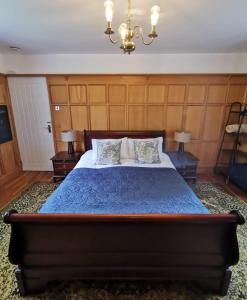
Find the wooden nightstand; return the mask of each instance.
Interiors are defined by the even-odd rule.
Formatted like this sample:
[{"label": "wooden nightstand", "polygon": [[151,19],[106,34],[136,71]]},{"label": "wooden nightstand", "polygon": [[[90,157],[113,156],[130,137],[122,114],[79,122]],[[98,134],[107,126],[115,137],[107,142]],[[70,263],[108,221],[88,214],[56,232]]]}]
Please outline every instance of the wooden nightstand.
[{"label": "wooden nightstand", "polygon": [[167,152],[167,153],[177,170],[180,174],[186,181],[196,183],[197,171],[197,166],[199,159],[195,157],[195,156],[188,152],[181,153],[173,151],[171,152]]},{"label": "wooden nightstand", "polygon": [[82,155],[82,152],[76,152],[72,154],[68,154],[68,152],[64,151],[60,152],[59,152],[53,157],[51,159],[53,163],[53,167],[54,171],[53,180],[56,181],[56,179],[61,179],[65,178],[68,173],[73,169],[79,160]]}]

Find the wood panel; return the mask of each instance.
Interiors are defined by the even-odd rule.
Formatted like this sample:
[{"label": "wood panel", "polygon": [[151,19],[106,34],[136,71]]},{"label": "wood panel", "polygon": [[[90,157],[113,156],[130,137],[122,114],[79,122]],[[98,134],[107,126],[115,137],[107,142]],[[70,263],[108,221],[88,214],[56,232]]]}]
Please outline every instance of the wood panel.
[{"label": "wood panel", "polygon": [[85,104],[87,101],[86,90],[86,86],[84,85],[71,85],[69,86],[70,102],[72,104]]},{"label": "wood panel", "polygon": [[215,165],[217,156],[218,148],[218,143],[216,142],[202,142],[200,146],[200,153],[199,155],[200,159],[199,163],[199,167],[209,168]]},{"label": "wood panel", "polygon": [[166,87],[163,85],[149,85],[148,88],[148,103],[164,103],[165,99],[165,97]]},{"label": "wood panel", "polygon": [[128,102],[133,104],[136,103],[145,103],[146,101],[146,86],[142,85],[129,85],[128,92]]},{"label": "wood panel", "polygon": [[89,102],[92,104],[99,104],[106,103],[106,89],[105,85],[89,85],[88,88],[89,98]]},{"label": "wood panel", "polygon": [[119,104],[126,103],[126,98],[127,94],[126,89],[126,85],[109,85],[109,103],[112,104]]},{"label": "wood panel", "polygon": [[187,95],[187,102],[190,104],[199,104],[204,103],[206,94],[206,86],[204,85],[190,85],[188,86]]},{"label": "wood panel", "polygon": [[109,128],[111,130],[126,130],[127,126],[126,125],[126,107],[123,105],[115,105],[109,107],[109,123],[110,121]]},{"label": "wood panel", "polygon": [[91,105],[90,110],[91,130],[105,130],[108,128],[107,123],[108,125],[107,107],[105,106],[92,106]]},{"label": "wood panel", "polygon": [[85,129],[89,129],[88,124],[88,115],[87,106],[81,106],[77,105],[75,106],[71,106],[71,113],[72,127],[73,129],[78,131],[82,131]]},{"label": "wood panel", "polygon": [[[64,103],[59,103],[61,91],[55,92],[56,98],[50,94],[53,119],[57,133],[62,129],[74,128],[80,130],[86,126],[90,129],[107,130],[138,130],[167,129],[167,149],[176,151],[178,144],[173,140],[174,130],[188,130],[192,132],[192,142],[186,145],[186,149],[202,160],[201,164],[202,168],[214,167],[215,156],[210,157],[211,146],[203,147],[208,144],[213,147],[213,155],[217,150],[223,128],[224,119],[231,101],[247,99],[247,76],[241,75],[230,76],[226,75],[91,75],[47,76],[48,86],[62,88],[64,92]],[[55,135],[57,149],[66,149],[66,143],[61,143],[59,135]],[[62,114],[57,114],[54,108],[58,103],[64,108]],[[65,91],[69,91],[69,100]]]},{"label": "wood panel", "polygon": [[208,99],[208,103],[225,103],[226,99],[227,90],[227,86],[225,85],[211,85],[213,86],[209,86]]},{"label": "wood panel", "polygon": [[5,102],[5,88],[4,84],[0,84],[0,104],[4,104]]},{"label": "wood panel", "polygon": [[141,129],[145,128],[145,107],[140,105],[136,106],[129,106],[128,109],[128,129],[131,130],[143,130]]},{"label": "wood panel", "polygon": [[228,103],[237,102],[244,102],[245,98],[244,100],[245,95],[246,87],[245,85],[232,85],[229,87],[228,100],[227,98]]},{"label": "wood panel", "polygon": [[184,127],[186,131],[190,131],[192,134],[192,139],[199,139],[201,134],[201,130],[203,125],[204,119],[204,106],[188,106],[186,110],[186,114],[185,127]]},{"label": "wood panel", "polygon": [[12,142],[8,142],[1,145],[0,152],[3,168],[4,173],[8,173],[14,170],[16,167],[15,155],[13,147],[13,143]]},{"label": "wood panel", "polygon": [[183,103],[185,99],[185,91],[186,89],[185,85],[170,85],[168,89],[168,103]]},{"label": "wood panel", "polygon": [[19,150],[16,135],[15,125],[12,111],[12,107],[8,90],[7,80],[6,76],[0,76],[0,104],[4,104],[7,105],[12,134],[13,140],[2,144],[0,144],[0,191],[5,183],[6,182],[15,178],[18,176],[21,169],[21,162]]},{"label": "wood panel", "polygon": [[51,102],[54,104],[63,104],[68,103],[69,98],[68,87],[65,85],[51,85],[50,88],[50,92]]},{"label": "wood panel", "polygon": [[150,130],[160,130],[164,129],[164,106],[158,105],[147,106],[147,129]]},{"label": "wood panel", "polygon": [[173,136],[175,130],[180,130],[182,129],[183,111],[183,106],[168,106],[167,109],[167,121],[166,128],[168,137],[169,136]]},{"label": "wood panel", "polygon": [[203,137],[204,140],[219,140],[221,131],[224,114],[224,106],[208,106],[206,109],[204,124],[204,128]]},{"label": "wood panel", "polygon": [[61,141],[60,136],[61,131],[68,130],[71,128],[70,114],[69,107],[67,106],[59,106],[59,110],[56,110],[56,107],[53,106],[52,108],[52,112],[54,123],[53,125],[54,131],[55,140],[57,141]]}]

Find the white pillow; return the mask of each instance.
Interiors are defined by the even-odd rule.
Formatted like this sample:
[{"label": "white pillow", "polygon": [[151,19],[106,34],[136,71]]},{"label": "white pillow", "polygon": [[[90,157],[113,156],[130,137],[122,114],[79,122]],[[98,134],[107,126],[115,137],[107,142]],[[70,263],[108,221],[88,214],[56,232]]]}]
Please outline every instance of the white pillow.
[{"label": "white pillow", "polygon": [[134,140],[135,141],[158,141],[158,150],[160,157],[163,152],[163,137],[159,137],[157,138],[141,139],[134,139],[128,138],[128,147],[129,159],[135,159]]},{"label": "white pillow", "polygon": [[97,142],[95,141],[106,142],[113,142],[122,141],[121,146],[120,155],[120,159],[128,159],[128,140],[126,136],[125,138],[119,139],[92,139],[93,160],[96,161],[97,157]]}]

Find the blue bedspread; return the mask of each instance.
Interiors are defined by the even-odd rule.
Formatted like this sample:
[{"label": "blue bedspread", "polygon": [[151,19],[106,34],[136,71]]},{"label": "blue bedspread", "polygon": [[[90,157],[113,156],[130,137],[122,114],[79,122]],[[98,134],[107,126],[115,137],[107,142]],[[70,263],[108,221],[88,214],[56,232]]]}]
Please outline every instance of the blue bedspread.
[{"label": "blue bedspread", "polygon": [[111,168],[95,169],[83,168],[75,169],[70,173],[53,194],[49,197],[47,201],[40,210],[40,213],[74,213],[107,214],[167,213],[208,213],[207,209],[196,196],[176,170],[168,168],[150,168],[128,167],[115,167]]}]

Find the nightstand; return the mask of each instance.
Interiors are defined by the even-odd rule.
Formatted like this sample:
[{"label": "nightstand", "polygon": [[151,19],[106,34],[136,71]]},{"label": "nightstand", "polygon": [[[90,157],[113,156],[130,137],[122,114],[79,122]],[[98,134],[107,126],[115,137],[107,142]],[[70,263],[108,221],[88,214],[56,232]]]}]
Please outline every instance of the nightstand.
[{"label": "nightstand", "polygon": [[58,152],[55,156],[51,158],[53,165],[54,172],[53,179],[55,182],[57,178],[58,179],[62,179],[65,178],[68,173],[73,169],[79,160],[82,155],[82,152],[76,152],[72,154],[68,154],[68,152],[64,151],[60,151],[62,152]]},{"label": "nightstand", "polygon": [[167,152],[167,154],[170,158],[177,170],[184,179],[189,182],[196,183],[197,171],[197,166],[199,159],[195,157],[195,156],[188,152],[181,153],[173,151],[171,152]]}]

